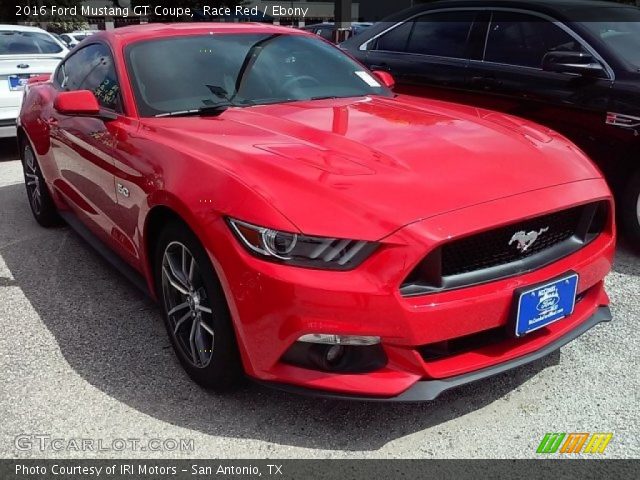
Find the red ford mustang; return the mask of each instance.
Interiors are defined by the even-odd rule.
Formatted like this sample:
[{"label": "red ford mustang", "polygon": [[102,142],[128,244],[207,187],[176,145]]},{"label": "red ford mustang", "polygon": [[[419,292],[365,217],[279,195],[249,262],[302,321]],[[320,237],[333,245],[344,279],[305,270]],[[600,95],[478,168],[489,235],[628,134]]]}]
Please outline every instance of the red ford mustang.
[{"label": "red ford mustang", "polygon": [[611,267],[615,241],[612,197],[599,172],[577,148],[553,131],[511,116],[448,103],[393,95],[390,75],[371,72],[333,46],[306,32],[264,25],[186,24],[128,27],[90,37],[69,54],[50,79],[37,78],[26,89],[18,130],[27,191],[35,220],[48,227],[64,219],[160,303],[174,350],[188,374],[200,385],[221,390],[244,374],[279,388],[352,398],[427,400],[452,387],[486,377],[543,357],[610,316],[603,280]]}]

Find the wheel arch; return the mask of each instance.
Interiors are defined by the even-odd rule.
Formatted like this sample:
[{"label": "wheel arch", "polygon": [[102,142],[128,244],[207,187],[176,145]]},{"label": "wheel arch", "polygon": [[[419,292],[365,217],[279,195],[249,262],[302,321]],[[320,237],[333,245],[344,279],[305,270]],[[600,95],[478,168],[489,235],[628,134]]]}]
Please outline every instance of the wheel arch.
[{"label": "wheel arch", "polygon": [[231,294],[226,277],[219,264],[215,259],[210,256],[215,254],[209,250],[203,240],[204,233],[195,228],[188,220],[190,211],[181,209],[187,208],[176,199],[165,197],[164,202],[154,204],[149,210],[145,218],[142,242],[145,258],[144,266],[147,270],[147,279],[149,292],[155,300],[160,301],[161,297],[158,292],[156,282],[155,261],[158,244],[157,240],[163,228],[168,222],[175,221],[179,222],[191,231],[201,244],[210,257],[212,268],[218,278],[230,312],[236,341],[245,365],[250,365],[244,344],[243,333],[240,326],[235,320],[237,316],[237,311],[234,300]]},{"label": "wheel arch", "polygon": [[164,204],[159,204],[152,207],[147,214],[145,219],[142,240],[143,238],[143,246],[145,254],[145,264],[148,274],[149,291],[155,297],[157,297],[156,282],[154,263],[157,245],[157,238],[166,224],[173,221],[178,221],[193,230],[176,210]]}]

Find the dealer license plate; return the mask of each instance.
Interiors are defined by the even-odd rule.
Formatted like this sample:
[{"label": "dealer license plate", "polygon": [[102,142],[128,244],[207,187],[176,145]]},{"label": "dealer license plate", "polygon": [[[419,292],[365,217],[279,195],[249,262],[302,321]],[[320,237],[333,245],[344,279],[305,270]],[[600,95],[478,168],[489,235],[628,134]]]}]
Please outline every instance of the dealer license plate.
[{"label": "dealer license plate", "polygon": [[9,83],[9,90],[12,91],[23,90],[29,79],[31,75],[29,74],[21,74],[17,75],[10,75],[8,79]]},{"label": "dealer license plate", "polygon": [[519,291],[517,297],[517,311],[515,325],[515,335],[519,337],[557,321],[571,314],[574,310],[578,281],[578,275],[574,273],[561,278],[544,284]]}]

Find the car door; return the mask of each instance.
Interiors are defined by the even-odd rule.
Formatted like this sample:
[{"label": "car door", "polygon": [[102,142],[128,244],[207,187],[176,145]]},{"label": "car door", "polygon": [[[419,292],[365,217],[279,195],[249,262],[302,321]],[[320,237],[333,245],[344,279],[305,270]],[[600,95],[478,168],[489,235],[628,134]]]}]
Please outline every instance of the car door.
[{"label": "car door", "polygon": [[594,155],[605,146],[598,141],[605,121],[605,114],[613,80],[612,71],[605,67],[600,78],[588,77],[577,74],[551,72],[542,70],[542,59],[546,53],[557,51],[582,52],[592,54],[606,67],[603,60],[577,35],[567,27],[546,17],[520,12],[496,10],[492,14],[487,26],[486,43],[481,56],[470,60],[468,72],[468,90],[473,93],[472,97],[459,99],[480,106],[506,112],[533,120],[563,133]]},{"label": "car door", "polygon": [[443,98],[448,98],[449,90],[462,89],[465,85],[466,70],[470,53],[473,25],[476,18],[482,12],[471,10],[456,10],[432,12],[415,17],[398,24],[369,41],[366,46],[365,62],[372,70],[387,70],[393,74],[397,82],[396,92]]},{"label": "car door", "polygon": [[119,83],[110,49],[103,43],[93,43],[82,48],[67,59],[56,73],[56,82],[60,91],[89,90],[96,96],[103,112],[101,116],[93,117],[66,115],[54,112],[50,121],[54,156],[59,172],[59,179],[54,184],[63,195],[80,219],[98,236],[122,253],[130,252],[133,247],[123,242],[124,238],[118,228],[117,189],[114,172],[116,164],[125,151],[129,131],[133,128],[132,123],[123,113]]}]

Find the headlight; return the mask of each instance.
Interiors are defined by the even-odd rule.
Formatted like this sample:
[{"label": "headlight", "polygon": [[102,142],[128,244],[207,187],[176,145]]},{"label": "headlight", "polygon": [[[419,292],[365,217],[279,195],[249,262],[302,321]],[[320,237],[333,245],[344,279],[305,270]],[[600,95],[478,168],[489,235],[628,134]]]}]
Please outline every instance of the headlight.
[{"label": "headlight", "polygon": [[234,234],[249,252],[263,259],[275,262],[310,268],[340,270],[348,270],[354,268],[361,263],[374,251],[378,244],[373,242],[322,237],[314,237],[270,229],[250,224],[242,221],[229,218],[228,222]]}]

